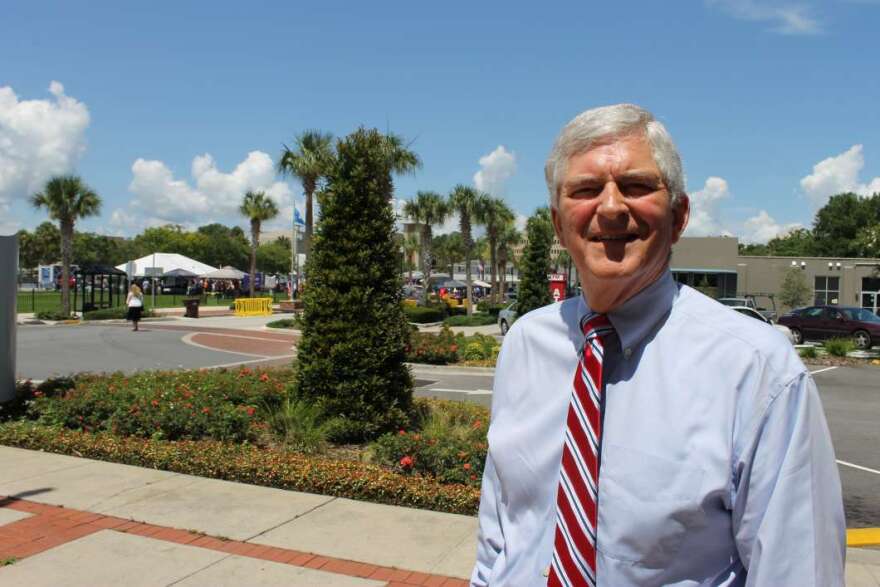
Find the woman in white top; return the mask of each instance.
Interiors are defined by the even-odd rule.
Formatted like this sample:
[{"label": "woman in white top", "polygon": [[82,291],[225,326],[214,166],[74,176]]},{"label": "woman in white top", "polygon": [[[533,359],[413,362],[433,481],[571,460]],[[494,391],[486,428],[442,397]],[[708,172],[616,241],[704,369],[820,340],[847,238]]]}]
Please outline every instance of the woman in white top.
[{"label": "woman in white top", "polygon": [[132,283],[126,300],[127,309],[127,320],[133,321],[133,331],[138,331],[138,323],[141,319],[143,308],[143,293],[137,284]]}]

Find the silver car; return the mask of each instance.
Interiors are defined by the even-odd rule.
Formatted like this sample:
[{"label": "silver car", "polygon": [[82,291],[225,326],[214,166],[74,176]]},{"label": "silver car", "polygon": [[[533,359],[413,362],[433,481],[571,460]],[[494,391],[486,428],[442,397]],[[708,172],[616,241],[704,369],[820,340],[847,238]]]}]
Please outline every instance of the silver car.
[{"label": "silver car", "polygon": [[796,344],[795,338],[791,330],[786,326],[775,323],[763,315],[758,311],[750,307],[744,306],[730,306],[731,309],[747,316],[757,319],[770,325],[786,336],[786,337],[793,345]]},{"label": "silver car", "polygon": [[498,318],[498,324],[502,335],[505,335],[517,317],[517,312],[516,308],[517,304],[515,301],[499,311]]}]

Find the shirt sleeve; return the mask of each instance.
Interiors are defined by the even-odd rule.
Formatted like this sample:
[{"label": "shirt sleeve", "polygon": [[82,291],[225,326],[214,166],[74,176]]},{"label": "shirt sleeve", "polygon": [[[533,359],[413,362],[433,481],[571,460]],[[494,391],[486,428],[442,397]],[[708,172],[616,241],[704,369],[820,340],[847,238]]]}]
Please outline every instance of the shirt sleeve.
[{"label": "shirt sleeve", "polygon": [[733,479],[733,529],[739,555],[747,570],[747,587],[781,586],[826,587],[844,586],[846,531],[839,475],[822,405],[812,378],[805,371],[768,400],[762,416],[756,419],[751,444],[735,464]]},{"label": "shirt sleeve", "polygon": [[481,498],[479,510],[479,527],[476,564],[472,573],[471,582],[471,587],[481,587],[488,586],[495,561],[503,548],[504,540],[500,524],[499,502],[500,484],[490,453],[487,457],[481,487]]}]

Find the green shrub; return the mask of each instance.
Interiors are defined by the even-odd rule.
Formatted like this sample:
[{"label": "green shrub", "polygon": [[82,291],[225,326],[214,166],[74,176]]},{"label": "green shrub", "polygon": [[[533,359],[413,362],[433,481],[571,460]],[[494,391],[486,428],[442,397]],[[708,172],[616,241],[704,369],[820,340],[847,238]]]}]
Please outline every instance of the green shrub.
[{"label": "green shrub", "polygon": [[60,321],[74,319],[73,316],[63,314],[61,311],[55,310],[49,310],[47,311],[40,311],[35,314],[35,318],[41,320]]},{"label": "green shrub", "polygon": [[455,363],[458,359],[458,344],[449,327],[444,324],[439,334],[413,332],[410,336],[410,342],[407,348],[407,360],[416,363],[441,364]]},{"label": "green shrub", "polygon": [[815,347],[810,346],[803,348],[799,349],[799,356],[802,358],[807,358],[812,359],[817,358],[818,354]]},{"label": "green shrub", "polygon": [[[89,321],[98,320],[121,319],[125,319],[127,315],[127,308],[123,306],[95,310],[83,313],[83,319]],[[155,314],[152,309],[148,309],[144,308],[142,312],[142,317],[153,317]]]},{"label": "green shrub", "polygon": [[295,399],[289,394],[278,405],[268,404],[263,406],[264,417],[270,434],[275,442],[295,451],[307,454],[323,453],[326,448],[328,436],[326,427],[322,421],[322,413],[319,406]]},{"label": "green shrub", "polygon": [[50,393],[38,389],[33,392],[34,399],[29,408],[29,416],[44,424],[88,431],[108,431],[123,436],[150,437],[160,439],[197,439],[208,438],[241,442],[259,440],[267,426],[256,417],[257,406],[277,406],[287,394],[291,370],[265,371],[243,368],[238,370],[187,371],[181,372],[144,372],[133,375],[118,373],[107,375],[79,375],[75,381],[75,386]]},{"label": "green shrub", "polygon": [[847,353],[855,350],[855,344],[850,338],[832,338],[825,341],[823,345],[825,349],[830,355],[838,357],[845,357]]},{"label": "green shrub", "polygon": [[266,326],[271,328],[294,329],[299,329],[301,326],[301,321],[298,316],[293,318],[287,318],[273,321],[266,324]]},{"label": "green shrub", "polygon": [[448,326],[479,326],[495,324],[497,321],[497,315],[493,317],[491,314],[474,314],[470,316],[462,315],[450,316],[443,321],[444,324]]},{"label": "green shrub", "polygon": [[467,515],[476,514],[479,503],[479,488],[459,484],[444,485],[429,477],[396,474],[380,466],[350,461],[340,461],[263,448],[248,444],[233,444],[208,440],[196,441],[169,441],[116,436],[106,433],[87,433],[21,422],[0,425],[0,444],[95,459],[263,486]]},{"label": "green shrub", "polygon": [[459,333],[455,337],[459,354],[459,359],[467,361],[495,361],[500,351],[500,344],[493,336],[477,333],[469,336]]},{"label": "green shrub", "polygon": [[435,307],[407,306],[409,305],[403,307],[408,322],[421,324],[439,322],[443,320],[444,314],[439,308]]},{"label": "green shrub", "polygon": [[508,305],[506,304],[494,304],[486,300],[478,302],[477,309],[480,312],[486,313],[497,319],[498,313]]},{"label": "green shrub", "polygon": [[371,456],[375,461],[390,467],[403,474],[419,474],[433,477],[444,483],[464,483],[478,488],[485,463],[487,449],[488,411],[483,407],[463,402],[444,402],[435,400],[431,405],[432,410],[420,430],[408,431],[403,430],[381,436],[370,448]]}]

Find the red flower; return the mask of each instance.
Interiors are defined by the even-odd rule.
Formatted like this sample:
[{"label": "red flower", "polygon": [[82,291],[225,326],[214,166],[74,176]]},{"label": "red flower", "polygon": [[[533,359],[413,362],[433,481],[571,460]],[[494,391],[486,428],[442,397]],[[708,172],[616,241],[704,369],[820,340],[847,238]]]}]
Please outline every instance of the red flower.
[{"label": "red flower", "polygon": [[469,470],[471,469],[471,465],[470,463],[466,463],[463,465],[463,469],[465,470]]},{"label": "red flower", "polygon": [[263,373],[259,378],[261,382],[265,382],[269,381],[269,376],[267,373]]},{"label": "red flower", "polygon": [[414,461],[412,457],[408,455],[406,455],[400,459],[400,465],[404,468],[411,468],[413,465]]},{"label": "red flower", "polygon": [[450,345],[449,350],[450,348],[450,352],[457,352],[458,348],[457,345],[453,344],[454,345]]},{"label": "red flower", "polygon": [[481,427],[482,425],[482,424],[481,420],[477,419],[473,424],[473,429],[477,429]]},{"label": "red flower", "polygon": [[154,407],[158,407],[159,405],[159,404],[158,400],[155,400],[155,399],[151,401],[151,405]]},{"label": "red flower", "polygon": [[248,416],[253,416],[255,412],[255,408],[250,406],[248,406],[246,410]]},{"label": "red flower", "polygon": [[200,411],[204,414],[210,414],[210,410],[211,411],[209,407],[205,407]]},{"label": "red flower", "polygon": [[406,431],[401,429],[398,433],[400,437],[401,436],[405,436],[406,435]]}]

